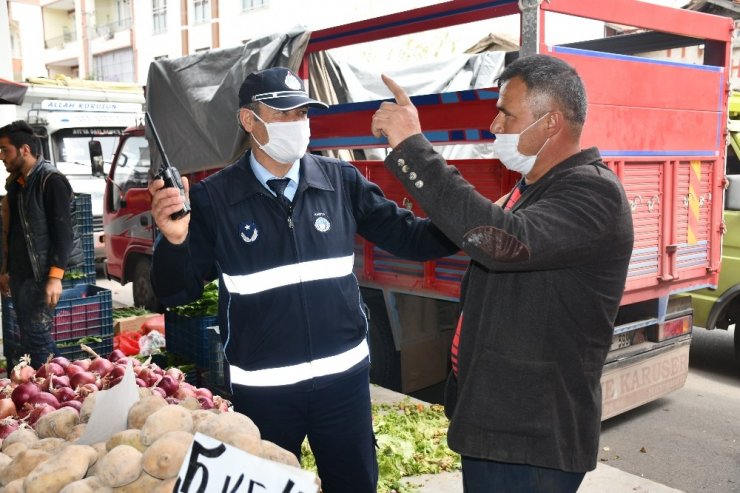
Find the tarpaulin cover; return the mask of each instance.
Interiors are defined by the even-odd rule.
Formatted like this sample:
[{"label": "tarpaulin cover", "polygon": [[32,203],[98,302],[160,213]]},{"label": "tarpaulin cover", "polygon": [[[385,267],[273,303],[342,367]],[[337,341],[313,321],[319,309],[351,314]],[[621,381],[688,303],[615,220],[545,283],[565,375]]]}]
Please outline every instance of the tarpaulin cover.
[{"label": "tarpaulin cover", "polygon": [[18,105],[22,104],[28,87],[27,85],[0,78],[0,104],[11,104]]},{"label": "tarpaulin cover", "polygon": [[[215,50],[174,59],[163,59],[152,62],[148,74],[146,104],[170,162],[182,174],[222,167],[236,160],[247,148],[247,137],[237,122],[238,91],[243,81],[249,73],[274,66],[285,66],[297,71],[311,33],[301,28],[294,28],[290,32],[262,37],[238,47]],[[153,150],[151,171],[156,172],[162,163],[159,153]],[[152,150],[156,147],[147,128],[147,137]]]}]

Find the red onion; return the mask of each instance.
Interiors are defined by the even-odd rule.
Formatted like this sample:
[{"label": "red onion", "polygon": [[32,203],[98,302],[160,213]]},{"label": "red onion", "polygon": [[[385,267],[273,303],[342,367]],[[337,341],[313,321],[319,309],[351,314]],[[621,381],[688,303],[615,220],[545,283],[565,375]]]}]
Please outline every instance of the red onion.
[{"label": "red onion", "polygon": [[83,400],[86,397],[90,394],[99,390],[95,383],[86,383],[78,387],[76,387],[76,391]]},{"label": "red onion", "polygon": [[1,390],[8,386],[12,383],[11,379],[6,377],[7,378],[0,378],[0,390]]},{"label": "red onion", "polygon": [[84,371],[73,375],[70,378],[70,385],[72,388],[76,388],[82,385],[89,384],[95,384],[97,379],[96,375],[89,371]]},{"label": "red onion", "polygon": [[136,382],[137,386],[142,387],[147,387],[147,383],[142,379],[140,378],[136,378]]},{"label": "red onion", "polygon": [[206,397],[212,400],[213,396],[212,391],[207,388],[203,387],[201,388],[195,388],[195,391],[196,397]]},{"label": "red onion", "polygon": [[60,387],[52,390],[52,394],[56,397],[59,402],[62,403],[72,400],[76,399],[77,395],[75,391],[71,388],[67,386],[68,387]]},{"label": "red onion", "polygon": [[21,364],[15,366],[11,372],[10,377],[13,382],[18,384],[28,382],[33,378],[35,374],[35,370],[30,366]]},{"label": "red onion", "polygon": [[183,382],[185,379],[185,374],[179,368],[175,367],[171,367],[166,370],[165,374],[173,376],[178,382]]},{"label": "red onion", "polygon": [[17,419],[11,416],[0,420],[0,440],[4,440],[6,438],[15,431],[21,426],[21,422]]},{"label": "red onion", "polygon": [[88,371],[88,369],[84,368],[80,365],[78,365],[73,363],[69,365],[68,365],[65,371],[66,371],[67,376],[71,377],[76,374],[81,372]]},{"label": "red onion", "polygon": [[54,388],[65,387],[70,387],[71,383],[70,377],[66,375],[61,375],[63,376],[57,376],[53,377],[53,383],[52,387]]},{"label": "red onion", "polygon": [[104,388],[110,388],[115,386],[121,382],[123,378],[122,376],[118,376],[120,377],[113,378],[108,380],[107,386]]},{"label": "red onion", "polygon": [[63,356],[57,356],[52,359],[51,362],[60,365],[61,367],[66,369],[70,364],[70,360]]},{"label": "red onion", "polygon": [[171,396],[178,390],[179,386],[179,382],[175,378],[170,375],[164,375],[160,381],[157,385],[158,387],[163,388],[167,396]]},{"label": "red onion", "polygon": [[0,399],[0,419],[8,418],[6,417],[10,416],[17,416],[16,406],[10,397]]},{"label": "red onion", "polygon": [[39,393],[40,391],[39,387],[35,383],[31,382],[26,382],[20,384],[15,388],[11,394],[11,398],[17,409],[21,409],[26,402],[28,402],[31,397]]},{"label": "red onion", "polygon": [[208,397],[204,396],[198,396],[197,398],[199,403],[200,403],[201,408],[207,410],[214,408],[214,403],[212,399]]},{"label": "red onion", "polygon": [[161,397],[166,398],[167,396],[165,390],[160,387],[150,387],[150,389],[153,393],[157,393],[161,395]]},{"label": "red onion", "polygon": [[89,370],[93,372],[97,373],[102,377],[107,375],[113,367],[115,365],[109,360],[101,357],[97,357],[91,362]]},{"label": "red onion", "polygon": [[25,419],[29,425],[33,426],[39,418],[56,410],[56,408],[50,405],[41,403],[37,405],[32,408]]},{"label": "red onion", "polygon": [[71,365],[79,366],[85,370],[89,370],[92,360],[88,358],[85,359],[79,360],[78,360],[71,362]]},{"label": "red onion", "polygon": [[49,362],[49,363],[42,365],[36,372],[35,376],[38,378],[46,378],[50,374],[57,376],[65,375],[65,371],[63,367],[57,363]]},{"label": "red onion", "polygon": [[125,366],[115,365],[110,371],[107,376],[111,378],[112,379],[114,379],[122,377],[125,373],[126,368]]},{"label": "red onion", "polygon": [[180,401],[188,397],[197,397],[195,392],[192,388],[188,388],[181,386],[171,395]]},{"label": "red onion", "polygon": [[81,409],[81,402],[76,400],[70,400],[64,402],[60,404],[60,408],[63,407],[70,407],[78,411],[78,413]]},{"label": "red onion", "polygon": [[38,405],[45,404],[50,406],[56,409],[59,407],[59,402],[57,398],[52,394],[48,392],[42,391],[34,395],[29,398],[27,402],[35,406]]},{"label": "red onion", "polygon": [[114,349],[110,354],[108,358],[111,362],[116,362],[120,359],[126,357],[126,355],[122,350],[118,349]]}]

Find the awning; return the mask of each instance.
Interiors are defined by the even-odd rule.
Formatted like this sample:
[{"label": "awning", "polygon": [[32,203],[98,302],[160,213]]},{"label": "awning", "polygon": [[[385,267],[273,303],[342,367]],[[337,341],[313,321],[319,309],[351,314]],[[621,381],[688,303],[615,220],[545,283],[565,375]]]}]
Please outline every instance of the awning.
[{"label": "awning", "polygon": [[18,105],[22,104],[28,87],[27,85],[0,78],[0,104],[13,104]]}]

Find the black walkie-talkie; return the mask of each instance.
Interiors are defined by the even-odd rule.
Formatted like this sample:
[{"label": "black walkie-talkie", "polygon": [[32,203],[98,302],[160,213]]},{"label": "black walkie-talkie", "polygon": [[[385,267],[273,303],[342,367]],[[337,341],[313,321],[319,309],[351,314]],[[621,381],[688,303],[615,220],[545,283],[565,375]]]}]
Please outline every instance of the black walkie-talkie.
[{"label": "black walkie-talkie", "polygon": [[146,122],[150,129],[162,159],[163,163],[155,177],[163,179],[166,188],[175,187],[179,189],[180,194],[184,199],[183,209],[170,215],[171,219],[176,220],[190,213],[191,210],[189,202],[185,196],[185,190],[178,170],[173,166],[170,163],[148,110],[145,114]]}]

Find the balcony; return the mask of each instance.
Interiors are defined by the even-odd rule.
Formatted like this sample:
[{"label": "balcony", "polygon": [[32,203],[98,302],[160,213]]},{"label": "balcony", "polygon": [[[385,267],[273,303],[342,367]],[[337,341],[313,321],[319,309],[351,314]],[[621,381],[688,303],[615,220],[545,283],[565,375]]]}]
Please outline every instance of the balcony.
[{"label": "balcony", "polygon": [[116,33],[122,31],[132,28],[132,20],[130,17],[125,19],[121,19],[110,23],[98,25],[94,28],[95,33],[98,37],[102,37],[108,39],[113,39]]},{"label": "balcony", "polygon": [[71,42],[77,41],[76,31],[72,30],[64,33],[63,35],[49,38],[45,40],[45,49],[58,48],[64,48],[65,45]]}]

